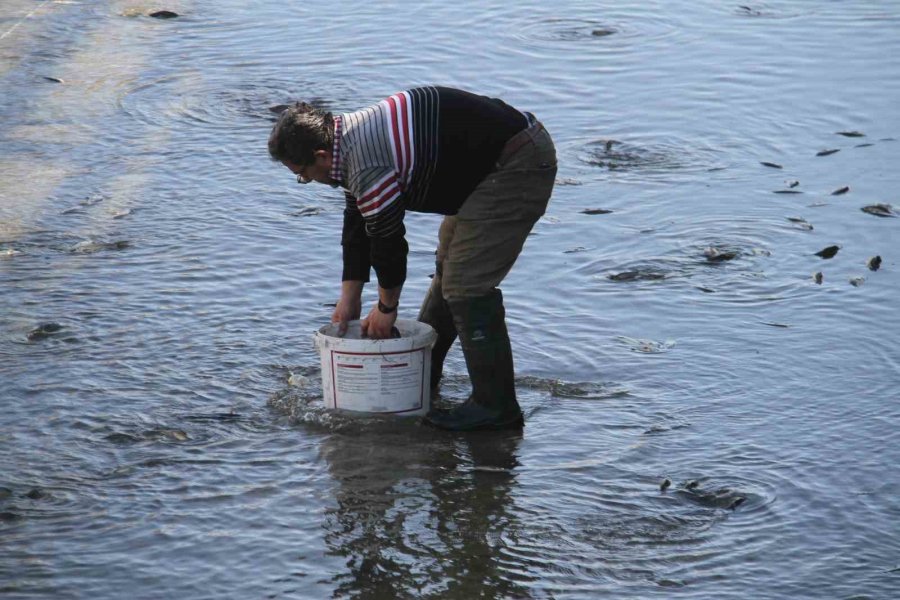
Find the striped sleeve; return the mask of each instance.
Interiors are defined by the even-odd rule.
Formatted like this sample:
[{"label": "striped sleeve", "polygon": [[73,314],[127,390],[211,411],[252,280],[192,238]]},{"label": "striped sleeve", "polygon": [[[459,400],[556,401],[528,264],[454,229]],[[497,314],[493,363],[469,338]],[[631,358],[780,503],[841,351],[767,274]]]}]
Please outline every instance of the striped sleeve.
[{"label": "striped sleeve", "polygon": [[365,220],[367,233],[372,237],[387,237],[396,234],[402,224],[404,213],[403,193],[397,173],[389,167],[372,167],[354,174],[353,178],[349,183],[350,192],[357,198],[357,207],[360,213]]}]

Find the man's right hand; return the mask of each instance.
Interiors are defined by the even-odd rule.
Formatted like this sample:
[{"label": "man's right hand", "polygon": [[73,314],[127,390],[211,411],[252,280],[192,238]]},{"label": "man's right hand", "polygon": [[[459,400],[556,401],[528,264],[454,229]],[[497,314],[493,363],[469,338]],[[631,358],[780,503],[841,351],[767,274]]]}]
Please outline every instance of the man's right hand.
[{"label": "man's right hand", "polygon": [[338,335],[342,337],[346,333],[349,321],[359,319],[361,314],[361,294],[364,286],[364,282],[358,281],[342,281],[342,287],[341,296],[333,312],[331,320],[332,323],[339,323],[338,331]]}]

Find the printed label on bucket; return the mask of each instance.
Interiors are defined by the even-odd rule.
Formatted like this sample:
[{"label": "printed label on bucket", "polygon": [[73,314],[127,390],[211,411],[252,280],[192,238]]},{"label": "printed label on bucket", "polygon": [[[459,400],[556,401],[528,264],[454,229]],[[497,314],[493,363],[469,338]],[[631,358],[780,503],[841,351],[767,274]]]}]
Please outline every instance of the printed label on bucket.
[{"label": "printed label on bucket", "polygon": [[334,377],[334,402],[336,408],[355,411],[394,413],[423,409],[423,400],[424,361],[422,352],[382,354],[347,353],[336,351],[331,351],[331,364]]}]

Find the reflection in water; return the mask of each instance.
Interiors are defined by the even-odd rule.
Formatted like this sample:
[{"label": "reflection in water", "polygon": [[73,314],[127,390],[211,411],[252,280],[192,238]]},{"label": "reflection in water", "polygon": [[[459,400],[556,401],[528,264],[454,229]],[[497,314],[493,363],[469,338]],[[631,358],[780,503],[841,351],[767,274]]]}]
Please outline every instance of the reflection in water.
[{"label": "reflection in water", "polygon": [[333,576],[334,597],[384,598],[521,598],[530,597],[520,576],[502,568],[500,546],[520,528],[512,495],[515,488],[520,434],[472,434],[462,437],[452,437],[422,429],[400,428],[396,429],[334,434],[323,442],[321,451],[338,486],[335,492],[336,506],[325,514],[325,540],[330,555],[345,558],[347,571]]}]

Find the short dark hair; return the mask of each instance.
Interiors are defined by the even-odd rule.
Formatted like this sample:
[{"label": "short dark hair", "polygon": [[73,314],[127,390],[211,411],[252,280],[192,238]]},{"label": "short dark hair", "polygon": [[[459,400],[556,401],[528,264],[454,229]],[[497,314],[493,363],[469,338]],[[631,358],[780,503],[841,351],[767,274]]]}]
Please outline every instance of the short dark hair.
[{"label": "short dark hair", "polygon": [[332,113],[305,102],[298,102],[283,111],[280,115],[270,134],[268,141],[269,154],[274,161],[287,161],[299,165],[308,165],[314,162],[314,152],[318,150],[331,150],[334,138],[334,121]]}]

